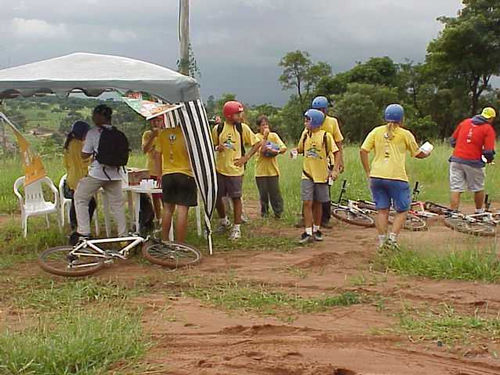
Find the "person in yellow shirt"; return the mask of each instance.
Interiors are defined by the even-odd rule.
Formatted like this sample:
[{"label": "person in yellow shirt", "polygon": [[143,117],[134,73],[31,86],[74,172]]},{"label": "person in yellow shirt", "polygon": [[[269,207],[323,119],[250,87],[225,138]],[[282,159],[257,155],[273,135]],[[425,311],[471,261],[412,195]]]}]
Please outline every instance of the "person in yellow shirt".
[{"label": "person in yellow shirt", "polygon": [[323,240],[321,229],[322,207],[323,203],[329,201],[328,182],[330,179],[335,180],[339,172],[339,165],[333,162],[339,151],[330,133],[320,129],[325,117],[322,112],[314,109],[310,109],[304,114],[306,130],[302,135],[297,148],[297,153],[304,155],[303,168],[301,186],[301,193],[303,204],[303,213],[305,230],[300,239],[299,243],[305,244]]},{"label": "person in yellow shirt", "polygon": [[[216,165],[218,185],[218,194],[216,208],[221,221],[217,231],[223,232],[230,228],[230,222],[226,215],[225,208],[222,198],[226,196],[232,199],[234,211],[234,225],[230,237],[231,241],[241,239],[242,206],[242,184],[244,172],[244,166],[258,150],[261,144],[259,140],[252,131],[248,125],[241,122],[244,109],[242,104],[236,101],[227,101],[223,107],[223,115],[226,121],[213,128],[212,133],[212,137],[216,153]],[[245,154],[245,146],[251,146],[251,150]]]},{"label": "person in yellow shirt", "polygon": [[286,152],[287,148],[277,133],[270,132],[270,127],[268,119],[265,115],[260,115],[257,120],[257,124],[259,131],[256,136],[262,144],[260,150],[257,154],[256,160],[255,171],[256,183],[259,191],[261,207],[261,213],[262,217],[268,216],[269,202],[271,203],[275,217],[280,218],[283,211],[283,199],[280,191],[279,178],[280,173],[277,160],[277,156]]},{"label": "person in yellow shirt", "polygon": [[[151,129],[144,132],[142,136],[142,150],[147,156],[147,162],[146,166],[149,172],[150,178],[159,181],[161,180],[161,168],[158,166],[161,161],[161,155],[154,146],[154,144],[156,137],[161,130],[158,126],[159,121],[150,121]],[[158,221],[161,217],[162,211],[162,194],[152,194],[154,209],[156,218]]]},{"label": "person in yellow shirt", "polygon": [[[183,133],[180,127],[168,128],[153,133],[155,149],[161,154],[160,171],[157,173],[162,175],[161,183],[163,194],[163,199],[162,240],[167,241],[174,213],[177,210],[177,217],[175,229],[175,241],[184,244],[186,236],[188,221],[189,208],[197,206],[197,188],[190,162]],[[153,128],[164,128],[164,116],[157,116],[151,120]]]},{"label": "person in yellow shirt", "polygon": [[[387,247],[392,248],[398,248],[397,238],[405,222],[408,211],[411,205],[410,188],[405,166],[407,151],[414,157],[422,159],[430,155],[421,151],[412,133],[403,128],[404,108],[398,104],[393,104],[386,107],[385,114],[386,125],[377,127],[370,132],[361,147],[360,156],[365,171],[369,179],[371,191],[378,213],[376,223],[379,236],[379,248]],[[392,205],[397,213],[392,228],[392,232],[387,236],[389,212]],[[371,166],[369,162],[369,153],[373,150],[375,154]]]},{"label": "person in yellow shirt", "polygon": [[[83,121],[76,121],[72,126],[71,130],[66,139],[64,146],[64,154],[63,152],[64,165],[67,176],[65,184],[63,188],[65,198],[71,199],[70,220],[70,224],[72,231],[75,231],[77,227],[77,222],[74,201],[74,193],[79,182],[83,177],[87,176],[88,171],[88,167],[90,164],[90,158],[84,159],[82,157],[82,150],[85,137],[90,128],[89,124]],[[96,202],[94,198],[92,198],[89,203],[89,215],[91,219],[96,208]]]},{"label": "person in yellow shirt", "polygon": [[[339,150],[337,158],[340,173],[344,172],[343,143],[344,138],[341,132],[338,120],[334,117],[328,116],[329,100],[324,96],[318,96],[313,99],[311,107],[324,113],[325,117],[320,129],[325,131],[331,134]],[[322,220],[322,227],[331,228],[329,222],[331,218],[331,198],[330,201],[323,203]]]}]

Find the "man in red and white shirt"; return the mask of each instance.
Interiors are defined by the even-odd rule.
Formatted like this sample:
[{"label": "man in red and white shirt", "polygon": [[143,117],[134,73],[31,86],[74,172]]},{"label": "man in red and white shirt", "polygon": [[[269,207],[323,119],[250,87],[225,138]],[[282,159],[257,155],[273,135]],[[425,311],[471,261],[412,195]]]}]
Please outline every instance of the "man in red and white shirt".
[{"label": "man in red and white shirt", "polygon": [[451,209],[458,210],[460,202],[460,197],[462,193],[468,190],[474,193],[475,204],[477,213],[482,213],[485,195],[484,191],[485,169],[485,165],[493,161],[495,153],[495,142],[496,136],[495,131],[492,125],[496,117],[496,112],[492,107],[488,107],[483,110],[481,114],[465,120],[460,123],[449,140],[454,150],[453,155],[449,158],[450,164],[450,171]]}]

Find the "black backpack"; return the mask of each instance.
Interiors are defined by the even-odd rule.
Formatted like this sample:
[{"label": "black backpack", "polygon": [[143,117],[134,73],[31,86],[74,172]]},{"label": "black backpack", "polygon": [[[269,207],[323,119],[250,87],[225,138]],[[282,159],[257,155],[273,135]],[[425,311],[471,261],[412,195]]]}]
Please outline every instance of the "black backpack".
[{"label": "black backpack", "polygon": [[[236,129],[240,136],[240,140],[241,154],[242,157],[246,154],[243,137],[243,128],[242,123],[237,122],[235,125]],[[219,143],[221,143],[219,139],[226,123],[222,123],[217,125],[217,138]]]},{"label": "black backpack", "polygon": [[127,165],[130,151],[128,140],[124,133],[114,127],[109,128],[103,127],[100,138],[97,153],[95,157],[98,162],[106,166],[123,167]]}]

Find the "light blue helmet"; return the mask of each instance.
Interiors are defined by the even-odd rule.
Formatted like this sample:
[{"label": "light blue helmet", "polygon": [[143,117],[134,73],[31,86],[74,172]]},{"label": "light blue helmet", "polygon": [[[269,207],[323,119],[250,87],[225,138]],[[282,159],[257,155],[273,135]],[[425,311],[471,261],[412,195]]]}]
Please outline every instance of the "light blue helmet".
[{"label": "light blue helmet", "polygon": [[314,98],[312,102],[312,108],[315,109],[322,110],[326,110],[328,107],[328,103],[329,105],[328,99],[324,96],[318,96]]},{"label": "light blue helmet", "polygon": [[304,116],[309,119],[310,119],[310,124],[312,128],[318,128],[323,124],[325,117],[324,113],[316,109],[310,109],[305,112]]},{"label": "light blue helmet", "polygon": [[404,110],[402,106],[398,104],[392,104],[388,106],[387,107],[385,111],[385,120],[389,122],[401,123],[403,121],[404,115]]}]

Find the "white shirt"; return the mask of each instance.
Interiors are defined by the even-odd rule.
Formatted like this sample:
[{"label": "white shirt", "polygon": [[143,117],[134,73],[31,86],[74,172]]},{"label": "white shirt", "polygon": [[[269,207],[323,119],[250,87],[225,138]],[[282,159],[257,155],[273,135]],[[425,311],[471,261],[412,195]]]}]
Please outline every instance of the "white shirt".
[{"label": "white shirt", "polygon": [[[106,166],[98,162],[95,157],[97,153],[99,144],[100,137],[103,130],[99,127],[94,127],[89,130],[86,136],[84,145],[81,152],[88,154],[92,154],[94,157],[89,169],[89,176],[99,180],[107,180],[105,181],[114,180],[123,180],[124,176],[123,167]],[[112,125],[103,125],[110,129]]]}]

